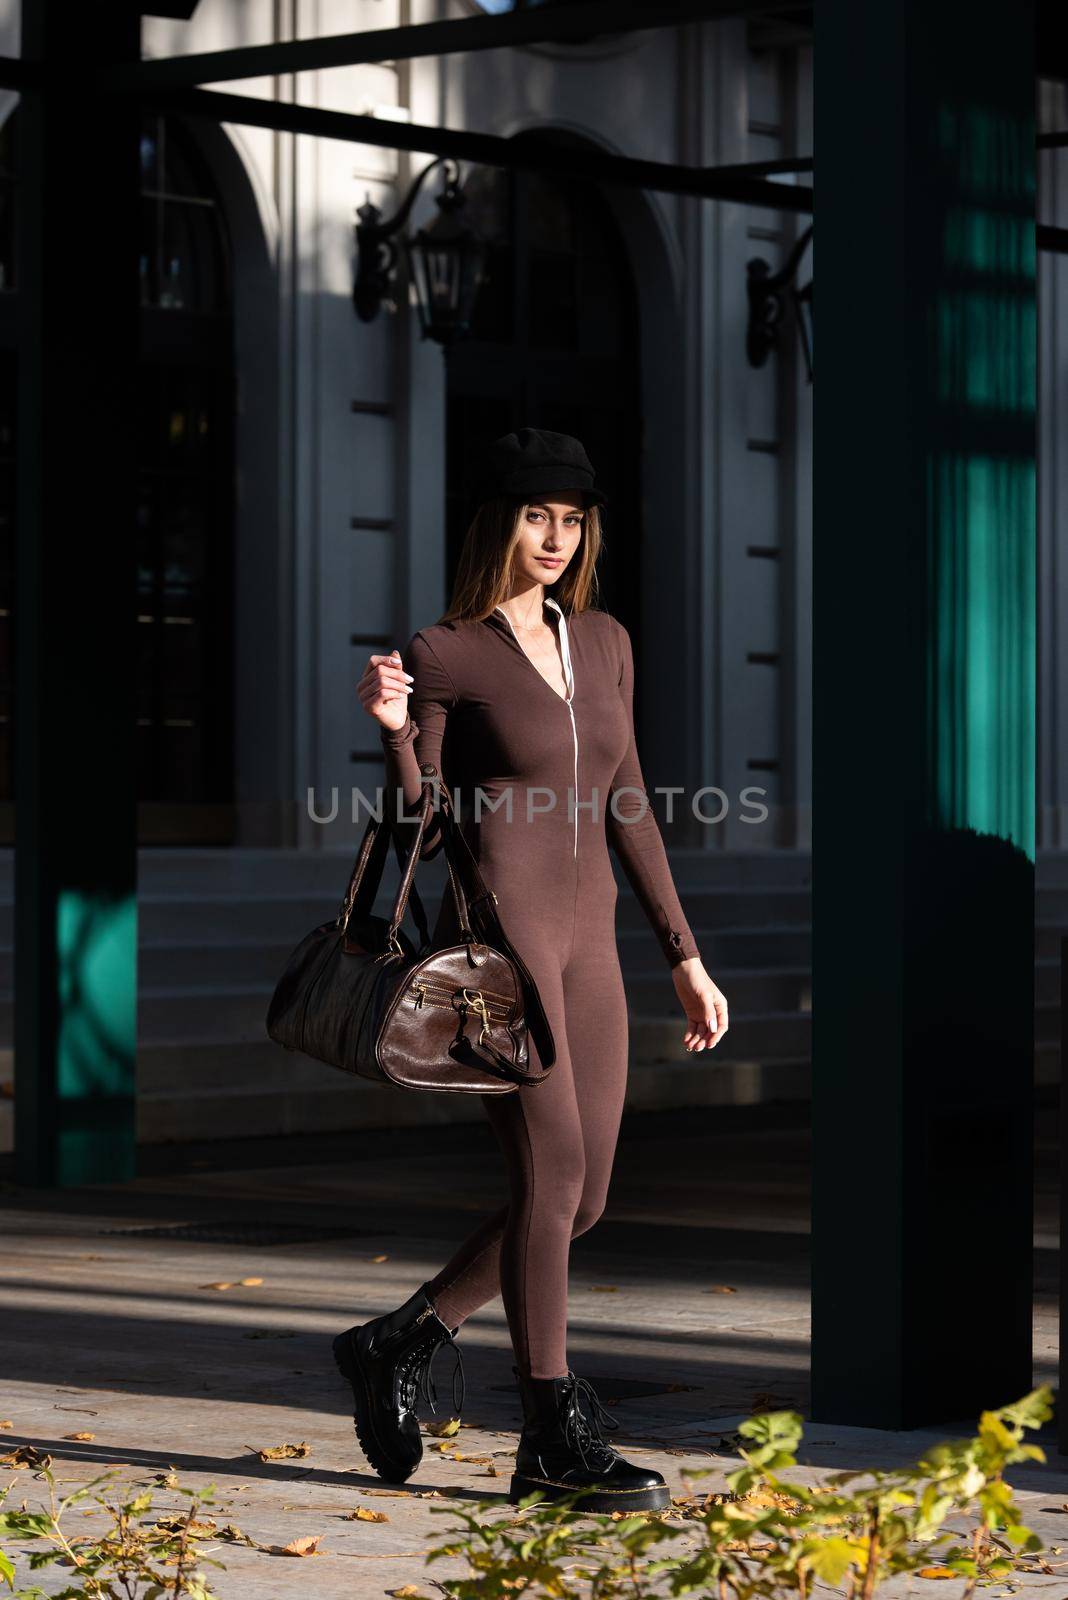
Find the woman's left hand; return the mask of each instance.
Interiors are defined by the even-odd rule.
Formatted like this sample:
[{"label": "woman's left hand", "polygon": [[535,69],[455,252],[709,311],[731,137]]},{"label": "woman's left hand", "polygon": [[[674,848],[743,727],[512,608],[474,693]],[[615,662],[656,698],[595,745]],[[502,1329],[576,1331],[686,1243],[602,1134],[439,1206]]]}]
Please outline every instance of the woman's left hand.
[{"label": "woman's left hand", "polygon": [[690,1025],[683,1039],[684,1047],[691,1052],[714,1047],[728,1031],[728,1008],[726,999],[707,973],[699,957],[693,957],[675,965],[671,970],[675,987]]}]

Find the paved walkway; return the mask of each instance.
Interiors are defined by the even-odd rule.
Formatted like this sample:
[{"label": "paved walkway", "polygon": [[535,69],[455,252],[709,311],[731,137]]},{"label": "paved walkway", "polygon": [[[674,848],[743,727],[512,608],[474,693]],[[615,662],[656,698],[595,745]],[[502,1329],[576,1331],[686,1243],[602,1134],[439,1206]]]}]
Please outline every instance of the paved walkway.
[{"label": "paved walkway", "polygon": [[[432,1580],[461,1573],[458,1562],[422,1566],[428,1544],[444,1538],[442,1507],[506,1494],[519,1415],[500,1300],[469,1320],[462,1335],[468,1390],[458,1461],[427,1437],[423,1466],[400,1494],[366,1470],[352,1431],[350,1394],[333,1367],[329,1345],[335,1332],[399,1303],[431,1273],[481,1212],[499,1203],[504,1178],[486,1129],[448,1128],[296,1144],[155,1152],[152,1171],[128,1186],[60,1195],[5,1190],[0,1198],[0,1420],[0,1450],[31,1444],[49,1453],[67,1486],[115,1463],[143,1477],[173,1469],[182,1483],[218,1485],[218,1522],[234,1524],[262,1546],[320,1537],[314,1564],[228,1543],[216,1551],[227,1567],[213,1581],[224,1600],[377,1596],[408,1583],[433,1596]],[[686,1466],[715,1469],[691,1488],[719,1488],[738,1461],[728,1435],[755,1408],[807,1408],[808,1260],[805,1135],[775,1122],[774,1107],[643,1116],[624,1131],[608,1214],[573,1247],[570,1360],[613,1406],[621,1427],[613,1439],[633,1458],[655,1464],[682,1494]],[[972,1429],[900,1434],[807,1424],[803,1459],[809,1474],[914,1459],[928,1440]],[[1047,1430],[1048,1466],[1013,1474],[1030,1520],[1051,1544],[1068,1540],[1068,1466]],[[1055,1288],[1044,1204],[1039,1231],[1035,1382],[1056,1379]],[[302,1457],[263,1462],[256,1451],[289,1443],[309,1446]],[[451,1360],[444,1350],[435,1365],[446,1417]],[[23,1471],[15,1497],[33,1499],[39,1485]],[[1057,1573],[1026,1580],[1028,1586],[1065,1585]],[[384,1522],[354,1519],[359,1507],[387,1514]],[[180,1497],[163,1488],[156,1507],[179,1507]],[[69,1576],[53,1568],[45,1589],[59,1590]]]}]

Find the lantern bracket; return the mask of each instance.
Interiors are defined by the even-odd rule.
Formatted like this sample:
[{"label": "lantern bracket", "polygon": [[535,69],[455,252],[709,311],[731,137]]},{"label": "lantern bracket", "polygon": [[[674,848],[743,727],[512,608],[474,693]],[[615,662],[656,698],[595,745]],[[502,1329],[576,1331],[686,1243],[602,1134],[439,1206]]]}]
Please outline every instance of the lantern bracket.
[{"label": "lantern bracket", "polygon": [[799,289],[795,281],[802,258],[812,239],[814,227],[810,224],[799,236],[781,270],[773,274],[767,261],[762,258],[752,258],[747,264],[747,283],[749,312],[746,340],[747,357],[751,366],[758,368],[764,365],[770,352],[776,347],[787,294],[792,298],[805,365],[807,380],[811,384],[813,374],[811,333],[812,279]]},{"label": "lantern bracket", "polygon": [[364,323],[374,320],[384,299],[388,297],[396,267],[398,254],[395,237],[406,223],[425,180],[437,167],[444,166],[453,170],[446,180],[446,192],[457,189],[459,182],[459,167],[451,157],[439,157],[432,161],[417,175],[405,199],[393,217],[384,223],[381,210],[368,197],[358,209],[355,230],[357,250],[357,268],[353,291],[353,303],[358,316]]}]

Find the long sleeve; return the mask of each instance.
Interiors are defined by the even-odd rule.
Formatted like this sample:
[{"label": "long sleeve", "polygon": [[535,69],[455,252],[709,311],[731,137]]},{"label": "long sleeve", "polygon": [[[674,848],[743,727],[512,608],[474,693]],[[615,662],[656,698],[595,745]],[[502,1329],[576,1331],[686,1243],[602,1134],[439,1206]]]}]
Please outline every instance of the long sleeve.
[{"label": "long sleeve", "polygon": [[[441,753],[448,712],[455,703],[456,695],[451,679],[432,648],[420,632],[416,632],[402,653],[402,666],[414,679],[408,699],[408,719],[400,730],[380,729],[386,770],[387,806],[397,816],[397,790],[403,790],[403,814],[412,815],[418,811],[423,789],[421,765],[432,762],[442,779]],[[443,837],[439,810],[435,805],[423,841],[420,859],[431,859],[442,849]]]},{"label": "long sleeve", "polygon": [[[619,690],[627,715],[630,732],[629,746],[612,782],[606,807],[606,829],[609,841],[622,862],[627,877],[671,967],[701,953],[679,902],[662,836],[647,793],[635,742],[633,714],[634,672],[632,645],[629,633],[616,619],[621,652]],[[613,799],[620,790],[628,791]]]}]

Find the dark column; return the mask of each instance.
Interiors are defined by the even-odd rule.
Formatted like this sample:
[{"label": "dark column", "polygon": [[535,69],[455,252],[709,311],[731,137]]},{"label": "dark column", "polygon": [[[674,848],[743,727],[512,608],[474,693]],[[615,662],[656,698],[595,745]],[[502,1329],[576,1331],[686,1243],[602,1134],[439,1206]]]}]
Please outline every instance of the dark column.
[{"label": "dark column", "polygon": [[71,6],[52,0],[23,0],[23,55],[43,63],[42,89],[21,99],[18,286],[20,312],[15,609],[16,1027],[16,1151],[20,1182],[47,1185],[123,1178],[133,1172],[136,1021],[136,793],[134,776],[136,575],[132,428],[138,306],[138,112],[135,101],[101,92],[103,69],[139,54],[139,17],[133,5]]},{"label": "dark column", "polygon": [[820,339],[815,433],[813,1418],[901,1429],[967,1418],[1021,1396],[1031,1385],[1031,1258],[1035,621],[1034,19],[1028,0],[992,0],[978,17],[965,0],[822,0],[815,13]]}]

